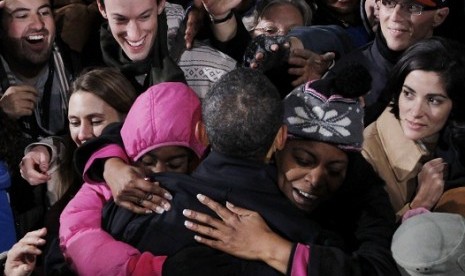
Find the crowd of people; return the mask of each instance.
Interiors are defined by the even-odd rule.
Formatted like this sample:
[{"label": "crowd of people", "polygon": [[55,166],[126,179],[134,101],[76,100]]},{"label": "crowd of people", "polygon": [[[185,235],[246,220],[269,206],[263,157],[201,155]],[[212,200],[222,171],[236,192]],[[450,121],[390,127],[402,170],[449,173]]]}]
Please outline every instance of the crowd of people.
[{"label": "crowd of people", "polygon": [[4,275],[420,275],[465,275],[465,42],[460,34],[465,28],[465,2],[449,0],[219,0],[170,1],[162,0],[1,0],[0,5],[0,256]]}]

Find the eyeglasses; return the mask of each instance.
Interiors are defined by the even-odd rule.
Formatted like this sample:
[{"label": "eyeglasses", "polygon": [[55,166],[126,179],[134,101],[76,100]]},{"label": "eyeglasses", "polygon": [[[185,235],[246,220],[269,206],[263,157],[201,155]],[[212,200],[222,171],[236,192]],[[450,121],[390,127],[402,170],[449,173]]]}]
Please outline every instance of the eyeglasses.
[{"label": "eyeglasses", "polygon": [[409,1],[402,2],[395,0],[381,0],[382,4],[389,10],[393,10],[397,5],[400,5],[403,10],[413,15],[421,15],[422,11],[435,10],[438,8],[436,7],[431,7],[425,6]]},{"label": "eyeglasses", "polygon": [[287,34],[287,31],[283,30],[280,30],[279,28],[272,26],[266,26],[264,27],[258,27],[254,28],[254,31],[256,31],[262,34],[269,35],[267,36],[285,35]]}]

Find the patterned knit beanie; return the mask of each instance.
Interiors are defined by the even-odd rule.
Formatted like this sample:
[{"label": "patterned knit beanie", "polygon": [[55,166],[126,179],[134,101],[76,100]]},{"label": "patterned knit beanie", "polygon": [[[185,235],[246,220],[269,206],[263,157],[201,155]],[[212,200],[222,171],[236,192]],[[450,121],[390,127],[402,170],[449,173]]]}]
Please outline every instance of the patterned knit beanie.
[{"label": "patterned knit beanie", "polygon": [[371,81],[371,77],[365,68],[359,65],[350,64],[333,78],[329,79],[323,79],[309,82],[293,90],[284,100],[285,113],[284,122],[288,127],[288,132],[291,138],[296,138],[305,139],[333,144],[339,148],[346,151],[360,151],[363,143],[363,132],[364,126],[363,121],[364,111],[358,99],[369,91]]}]

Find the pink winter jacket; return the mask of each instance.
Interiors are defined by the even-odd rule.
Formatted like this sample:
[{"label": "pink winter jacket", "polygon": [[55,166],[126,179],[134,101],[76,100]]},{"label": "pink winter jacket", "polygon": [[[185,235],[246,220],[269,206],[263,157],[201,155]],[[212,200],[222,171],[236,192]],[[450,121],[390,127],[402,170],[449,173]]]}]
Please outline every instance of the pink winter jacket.
[{"label": "pink winter jacket", "polygon": [[161,275],[162,265],[166,257],[162,256],[157,257],[148,252],[142,253],[130,245],[117,241],[101,228],[102,210],[104,205],[112,196],[110,189],[105,183],[95,183],[85,174],[96,159],[114,157],[118,157],[127,162],[136,160],[145,153],[156,148],[166,146],[183,146],[191,149],[200,159],[206,147],[198,142],[194,135],[196,123],[201,120],[201,113],[200,102],[194,91],[184,84],[180,83],[163,83],[153,86],[137,98],[127,116],[121,132],[125,150],[117,145],[109,145],[95,152],[87,162],[84,171],[84,185],[63,211],[60,218],[60,245],[65,257],[79,275]]},{"label": "pink winter jacket", "polygon": [[[162,265],[166,257],[156,257],[147,252],[143,254],[130,245],[116,240],[109,234],[101,228],[102,210],[104,205],[112,196],[110,189],[105,183],[84,183],[82,187],[72,200],[71,200],[62,213],[60,219],[60,246],[66,258],[69,262],[74,270],[80,275],[161,275]],[[92,163],[96,158],[115,157],[119,157],[126,161],[128,159],[121,148],[115,145],[111,145],[97,151],[88,162]]]}]

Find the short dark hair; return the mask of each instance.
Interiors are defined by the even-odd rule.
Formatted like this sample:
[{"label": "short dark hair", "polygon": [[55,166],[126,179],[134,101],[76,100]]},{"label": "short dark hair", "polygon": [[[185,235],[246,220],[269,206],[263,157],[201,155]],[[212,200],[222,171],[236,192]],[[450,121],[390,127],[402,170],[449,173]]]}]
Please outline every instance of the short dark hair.
[{"label": "short dark hair", "polygon": [[208,137],[213,150],[230,156],[247,159],[261,160],[265,157],[271,146],[282,123],[283,115],[283,106],[277,89],[261,72],[248,68],[238,68],[225,75],[214,84],[203,100],[202,113]]},{"label": "short dark hair", "polygon": [[408,48],[394,67],[386,88],[388,93],[393,96],[392,108],[391,112],[399,119],[399,110],[398,103],[404,82],[408,74],[413,71],[418,70],[433,72],[437,73],[444,84],[447,95],[452,101],[452,108],[449,119],[461,121],[465,121],[465,50],[462,44],[443,38],[437,37],[434,37],[420,41]]}]

